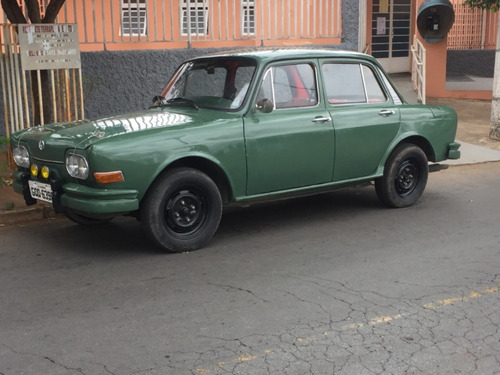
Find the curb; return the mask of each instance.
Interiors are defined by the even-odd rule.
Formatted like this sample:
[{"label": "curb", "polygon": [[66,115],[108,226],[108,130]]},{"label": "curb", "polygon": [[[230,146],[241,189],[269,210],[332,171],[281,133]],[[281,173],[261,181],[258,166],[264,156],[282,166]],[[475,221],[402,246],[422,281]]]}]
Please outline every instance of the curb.
[{"label": "curb", "polygon": [[38,206],[34,207],[33,206],[14,210],[10,211],[0,211],[0,226],[3,226],[39,220],[42,219],[53,218],[57,216],[53,209],[49,206],[43,205]]}]

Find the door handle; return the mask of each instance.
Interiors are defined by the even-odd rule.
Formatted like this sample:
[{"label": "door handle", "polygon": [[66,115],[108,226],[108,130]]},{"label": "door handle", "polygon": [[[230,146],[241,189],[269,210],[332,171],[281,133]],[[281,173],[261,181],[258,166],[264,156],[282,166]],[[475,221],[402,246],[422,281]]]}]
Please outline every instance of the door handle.
[{"label": "door handle", "polygon": [[379,115],[386,117],[391,115],[395,115],[393,114],[397,113],[393,110],[381,110],[379,113]]},{"label": "door handle", "polygon": [[320,116],[313,118],[312,122],[318,123],[331,122],[332,120],[332,118],[328,116],[322,117]]}]

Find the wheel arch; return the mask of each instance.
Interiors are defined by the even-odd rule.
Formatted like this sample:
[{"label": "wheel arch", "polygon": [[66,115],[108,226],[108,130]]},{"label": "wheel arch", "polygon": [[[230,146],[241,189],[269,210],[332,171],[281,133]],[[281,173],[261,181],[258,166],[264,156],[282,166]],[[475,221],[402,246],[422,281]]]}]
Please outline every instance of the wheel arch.
[{"label": "wheel arch", "polygon": [[428,160],[431,161],[435,160],[435,153],[433,148],[430,142],[425,138],[421,136],[417,135],[412,135],[405,138],[401,139],[397,142],[395,142],[386,154],[383,160],[382,166],[384,166],[388,159],[395,149],[399,147],[402,144],[409,144],[417,146],[424,152]]},{"label": "wheel arch", "polygon": [[223,203],[227,203],[231,201],[233,197],[233,193],[232,188],[226,173],[218,164],[211,160],[200,156],[188,156],[176,160],[167,165],[156,177],[149,186],[144,196],[146,196],[149,190],[160,177],[165,173],[176,168],[191,168],[204,173],[214,181],[220,192]]}]

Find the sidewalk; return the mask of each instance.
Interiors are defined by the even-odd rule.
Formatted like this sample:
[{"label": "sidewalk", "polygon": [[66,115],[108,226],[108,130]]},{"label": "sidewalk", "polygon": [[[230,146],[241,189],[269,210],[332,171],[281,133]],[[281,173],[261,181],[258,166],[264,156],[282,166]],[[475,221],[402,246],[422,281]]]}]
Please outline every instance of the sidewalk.
[{"label": "sidewalk", "polygon": [[[426,104],[434,104],[450,106],[456,110],[458,115],[458,127],[456,140],[460,143],[461,158],[457,160],[447,160],[441,164],[462,165],[500,161],[500,141],[493,141],[488,138],[489,134],[491,103],[486,101],[451,99],[436,99],[430,101]],[[417,96],[412,87],[411,79],[409,74],[395,74],[390,76],[408,103],[418,103]]]}]

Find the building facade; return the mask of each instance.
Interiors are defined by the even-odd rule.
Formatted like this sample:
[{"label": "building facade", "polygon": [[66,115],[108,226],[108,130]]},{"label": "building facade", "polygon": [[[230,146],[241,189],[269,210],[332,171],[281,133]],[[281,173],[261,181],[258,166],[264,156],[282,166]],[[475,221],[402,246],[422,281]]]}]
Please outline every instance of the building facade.
[{"label": "building facade", "polygon": [[[388,72],[411,72],[411,50],[416,34],[415,20],[422,0],[96,0],[89,1],[67,0],[59,13],[57,23],[77,23],[80,43],[86,118],[95,118],[147,107],[154,96],[159,93],[174,70],[186,58],[221,50],[247,48],[299,46],[316,46],[365,52],[377,57]],[[470,61],[474,58],[474,73],[492,74],[496,33],[496,17],[486,12],[473,12],[463,9],[461,0],[453,0],[457,22],[448,37],[448,46],[453,62],[431,60],[430,64],[444,64],[444,70],[452,68],[459,74],[465,69],[471,69]],[[0,106],[0,135],[5,133],[4,109]],[[3,102],[2,93],[0,89],[0,102]]]}]

